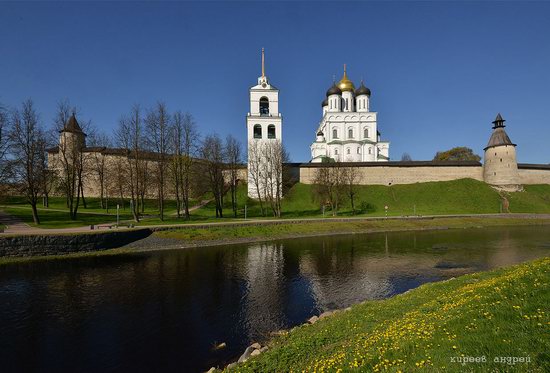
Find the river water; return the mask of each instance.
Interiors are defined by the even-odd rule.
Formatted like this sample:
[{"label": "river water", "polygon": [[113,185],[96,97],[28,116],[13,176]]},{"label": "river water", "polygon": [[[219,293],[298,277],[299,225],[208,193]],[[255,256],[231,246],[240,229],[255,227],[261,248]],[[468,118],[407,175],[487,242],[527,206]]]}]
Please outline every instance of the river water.
[{"label": "river water", "polygon": [[[266,340],[271,332],[292,327],[323,311],[345,307],[369,299],[379,299],[398,294],[427,282],[437,281],[464,274],[513,264],[550,255],[550,229],[546,227],[501,227],[493,228],[329,236],[180,250],[169,250],[119,256],[33,262],[0,266],[0,371],[44,371],[59,372],[120,371],[129,372],[154,371],[197,372],[227,361],[241,353],[250,342]],[[213,345],[223,342],[227,344],[226,349],[214,350]]]}]

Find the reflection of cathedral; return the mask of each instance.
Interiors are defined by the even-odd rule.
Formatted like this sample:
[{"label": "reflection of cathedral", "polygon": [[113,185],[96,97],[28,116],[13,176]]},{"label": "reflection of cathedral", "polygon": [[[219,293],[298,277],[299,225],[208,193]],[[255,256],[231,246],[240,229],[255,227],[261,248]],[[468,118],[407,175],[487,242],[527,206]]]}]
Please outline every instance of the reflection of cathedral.
[{"label": "reflection of cathedral", "polygon": [[344,67],[344,75],[338,84],[334,83],[328,90],[325,99],[322,103],[322,109],[323,117],[317,130],[316,140],[311,146],[312,162],[337,161],[350,162],[389,161],[389,142],[380,141],[380,133],[377,128],[377,112],[370,112],[370,101],[371,91],[361,81],[361,86],[356,89],[352,81],[348,79],[345,64]]}]

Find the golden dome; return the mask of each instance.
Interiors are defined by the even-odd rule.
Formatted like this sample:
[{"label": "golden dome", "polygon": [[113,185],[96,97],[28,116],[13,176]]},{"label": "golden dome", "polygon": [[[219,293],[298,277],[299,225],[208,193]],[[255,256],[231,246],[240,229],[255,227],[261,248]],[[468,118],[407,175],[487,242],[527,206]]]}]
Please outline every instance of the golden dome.
[{"label": "golden dome", "polygon": [[354,85],[352,81],[348,79],[346,71],[346,66],[344,63],[344,74],[342,78],[338,84],[338,86],[342,92],[347,91],[351,91],[352,93],[355,89]]}]

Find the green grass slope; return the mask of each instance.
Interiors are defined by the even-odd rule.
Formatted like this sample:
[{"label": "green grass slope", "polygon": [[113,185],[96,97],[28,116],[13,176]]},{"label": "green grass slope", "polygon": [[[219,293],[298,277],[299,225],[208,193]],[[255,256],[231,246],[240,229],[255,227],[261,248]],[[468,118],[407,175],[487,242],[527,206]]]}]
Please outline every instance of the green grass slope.
[{"label": "green grass slope", "polygon": [[[380,185],[358,186],[355,198],[356,209],[362,210],[357,214],[371,216],[385,216],[384,206],[389,206],[388,215],[392,216],[413,215],[416,211],[417,215],[465,214],[500,213],[502,198],[498,192],[485,183],[471,179],[461,179],[452,181],[419,183],[403,185],[384,186]],[[322,216],[320,202],[314,197],[314,186],[298,183],[293,186],[284,197],[283,206],[283,217],[293,217]],[[530,185],[521,192],[504,194],[510,203],[510,212],[535,213],[550,213],[550,185]],[[260,210],[257,202],[246,198],[246,186],[242,185],[240,189],[239,198],[241,207],[245,202],[248,206],[248,217],[260,216]],[[344,195],[338,212],[339,216],[351,216],[351,206],[348,197]],[[331,211],[326,210],[326,215],[331,215]]]},{"label": "green grass slope", "polygon": [[[420,183],[404,185],[382,186],[378,185],[358,186],[355,198],[356,216],[385,216],[384,205],[389,207],[388,216],[430,215],[497,213],[501,211],[502,196],[485,183],[471,179],[462,179],[453,181]],[[97,198],[87,198],[88,208],[79,208],[79,218],[76,222],[69,219],[64,199],[60,197],[51,197],[49,209],[38,209],[43,228],[57,228],[116,222],[116,204],[111,202],[109,213],[101,209]],[[314,186],[297,183],[284,196],[282,208],[283,218],[322,217],[320,203],[314,196]],[[510,203],[510,213],[550,213],[550,185],[528,185],[523,192],[503,193]],[[175,201],[166,201],[166,215],[164,221],[160,221],[155,200],[147,200],[145,213],[149,217],[143,217],[140,225],[171,224],[187,222],[182,218],[175,218]],[[246,204],[248,218],[262,218],[259,202],[247,197],[247,185],[243,184],[238,187],[238,219],[244,218],[244,208]],[[30,208],[21,197],[7,197],[2,202],[4,210],[32,224]],[[212,202],[200,208],[192,211],[190,222],[203,222],[216,221],[214,203]],[[352,216],[349,197],[343,195],[337,216]],[[229,193],[224,198],[224,220],[234,219]],[[131,219],[128,202],[125,209],[121,209],[121,220]],[[332,216],[331,211],[327,210],[324,216]],[[267,217],[272,217],[267,204]],[[207,199],[209,194],[199,199]],[[193,204],[199,203],[194,200]]]},{"label": "green grass slope", "polygon": [[546,184],[541,185],[528,185],[524,186],[524,191],[511,193],[505,193],[504,196],[510,201],[510,211],[516,213],[528,213],[532,212],[545,213],[550,213],[550,185]]},{"label": "green grass slope", "polygon": [[281,335],[271,342],[269,350],[237,367],[238,372],[303,372],[370,371],[408,372],[416,370],[461,372],[466,371],[493,371],[550,372],[550,341],[548,334],[550,323],[548,308],[550,301],[550,257],[506,269],[463,276],[449,281],[424,285],[405,294],[381,301],[370,301],[354,306],[350,311],[337,313],[310,326],[301,326]]}]

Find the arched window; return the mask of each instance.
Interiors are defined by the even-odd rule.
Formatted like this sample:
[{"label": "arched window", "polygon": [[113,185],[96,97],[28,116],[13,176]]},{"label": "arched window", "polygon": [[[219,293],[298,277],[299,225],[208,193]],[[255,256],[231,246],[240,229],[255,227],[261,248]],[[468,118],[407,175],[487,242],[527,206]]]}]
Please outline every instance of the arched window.
[{"label": "arched window", "polygon": [[368,154],[372,154],[372,148],[369,148],[368,150]]},{"label": "arched window", "polygon": [[331,136],[335,139],[339,138],[338,137],[337,129],[333,129],[333,136]]},{"label": "arched window", "polygon": [[350,148],[347,148],[347,154],[350,155],[351,153]]},{"label": "arched window", "polygon": [[334,152],[335,155],[338,155],[338,149],[335,149]]},{"label": "arched window", "polygon": [[348,99],[347,97],[345,100],[345,110],[348,110],[349,105],[347,104],[349,104]]},{"label": "arched window", "polygon": [[271,125],[268,125],[268,139],[275,139],[276,137],[275,126],[273,124],[269,124]]},{"label": "arched window", "polygon": [[261,116],[265,116],[269,115],[269,101],[267,97],[261,97],[259,102],[260,114]]},{"label": "arched window", "polygon": [[262,129],[261,125],[257,124],[253,126],[253,137],[256,139],[261,139],[262,137]]},{"label": "arched window", "polygon": [[364,138],[368,138],[369,137],[368,128],[364,128]]},{"label": "arched window", "polygon": [[358,146],[357,150],[357,154],[360,154],[360,149]]},{"label": "arched window", "polygon": [[351,139],[353,138],[353,129],[349,128],[351,129],[348,129],[348,138]]}]

